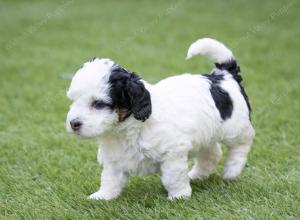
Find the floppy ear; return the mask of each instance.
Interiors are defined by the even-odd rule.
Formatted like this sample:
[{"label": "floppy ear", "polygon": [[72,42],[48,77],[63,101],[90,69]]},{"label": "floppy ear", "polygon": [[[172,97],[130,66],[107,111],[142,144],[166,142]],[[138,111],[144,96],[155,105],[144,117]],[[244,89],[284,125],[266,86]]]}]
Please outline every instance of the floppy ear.
[{"label": "floppy ear", "polygon": [[145,87],[143,83],[138,79],[132,79],[127,81],[126,90],[131,102],[131,110],[134,116],[137,120],[146,121],[144,120],[148,119],[152,112],[151,97],[149,92]]},{"label": "floppy ear", "polygon": [[115,107],[117,112],[119,116],[119,121],[123,121],[132,114],[138,120],[144,121],[148,119],[151,114],[152,110],[151,101],[151,97],[149,92],[136,74],[130,72],[119,66],[117,66],[112,69],[110,79],[109,79],[111,86],[110,94]]}]

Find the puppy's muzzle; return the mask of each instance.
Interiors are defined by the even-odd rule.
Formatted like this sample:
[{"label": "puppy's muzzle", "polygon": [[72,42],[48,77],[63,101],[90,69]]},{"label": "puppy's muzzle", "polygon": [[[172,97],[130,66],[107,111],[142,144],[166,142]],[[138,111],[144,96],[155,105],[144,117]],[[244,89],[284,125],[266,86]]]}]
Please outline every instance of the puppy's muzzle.
[{"label": "puppy's muzzle", "polygon": [[70,125],[73,130],[73,131],[77,131],[81,128],[82,124],[83,123],[78,120],[78,119],[74,119],[70,121]]}]

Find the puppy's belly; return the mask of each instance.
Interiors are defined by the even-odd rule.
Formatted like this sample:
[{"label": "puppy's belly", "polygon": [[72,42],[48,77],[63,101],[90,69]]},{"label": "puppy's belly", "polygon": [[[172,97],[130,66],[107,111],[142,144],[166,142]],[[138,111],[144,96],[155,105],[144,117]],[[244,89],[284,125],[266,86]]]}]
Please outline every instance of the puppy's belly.
[{"label": "puppy's belly", "polygon": [[128,170],[131,175],[135,175],[140,176],[155,173],[159,171],[159,164],[156,162],[148,158],[144,158],[143,160],[138,162],[136,165],[135,169]]}]

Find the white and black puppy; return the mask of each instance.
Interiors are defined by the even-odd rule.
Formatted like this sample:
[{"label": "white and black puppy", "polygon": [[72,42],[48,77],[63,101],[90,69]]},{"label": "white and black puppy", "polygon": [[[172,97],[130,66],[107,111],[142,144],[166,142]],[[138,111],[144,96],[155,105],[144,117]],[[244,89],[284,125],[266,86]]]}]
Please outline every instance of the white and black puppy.
[{"label": "white and black puppy", "polygon": [[[250,105],[247,96],[241,83],[240,69],[231,51],[218,41],[204,37],[191,45],[188,51],[187,59],[197,54],[206,55],[215,63],[216,67],[210,75],[204,74],[192,74],[188,73],[167,78],[153,85],[142,80],[135,74],[125,69],[109,59],[94,59],[86,63],[78,70],[73,78],[67,95],[73,102],[68,113],[66,123],[67,130],[81,137],[95,138],[99,141],[100,147],[98,154],[98,160],[103,166],[100,189],[88,198],[99,200],[109,200],[117,197],[121,193],[129,175],[143,175],[160,171],[163,185],[168,192],[169,199],[190,197],[192,190],[190,184],[191,179],[207,178],[218,164],[222,154],[220,143],[225,144],[228,148],[228,156],[226,161],[223,175],[223,179],[231,179],[239,176],[245,164],[255,133],[250,120]],[[187,162],[189,158],[195,159],[195,166],[189,171]]]}]

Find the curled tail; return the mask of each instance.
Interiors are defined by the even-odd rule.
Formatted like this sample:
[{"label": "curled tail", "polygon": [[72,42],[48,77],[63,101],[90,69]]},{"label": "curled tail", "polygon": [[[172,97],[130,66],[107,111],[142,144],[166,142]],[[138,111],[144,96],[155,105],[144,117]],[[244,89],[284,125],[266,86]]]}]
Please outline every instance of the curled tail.
[{"label": "curled tail", "polygon": [[189,59],[196,55],[204,55],[208,56],[210,60],[214,62],[216,67],[221,70],[225,70],[232,74],[238,82],[242,81],[241,77],[237,74],[240,72],[240,68],[237,64],[235,58],[230,50],[222,43],[216,40],[209,38],[203,38],[201,39],[200,39],[195,42],[189,47],[186,59]]},{"label": "curled tail", "polygon": [[242,78],[240,74],[240,68],[237,64],[236,60],[231,51],[222,43],[216,40],[208,38],[203,38],[201,39],[200,39],[195,42],[189,47],[186,59],[188,59],[196,55],[204,55],[208,56],[210,60],[212,60],[215,64],[216,68],[223,71],[224,70],[231,74],[232,74],[233,78],[237,81],[240,87],[241,92],[246,102],[247,106],[249,110],[249,118],[250,116],[251,108],[248,97],[245,92],[243,85],[241,84],[242,80]]}]

